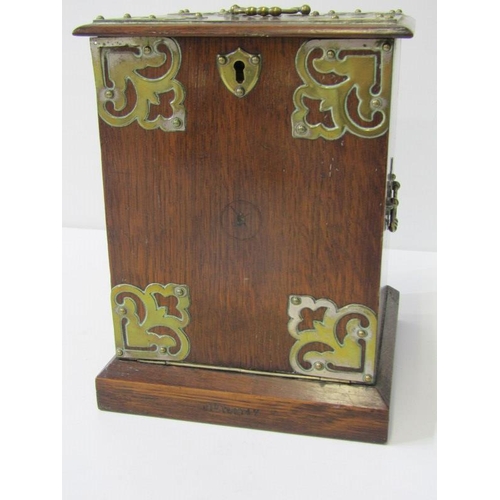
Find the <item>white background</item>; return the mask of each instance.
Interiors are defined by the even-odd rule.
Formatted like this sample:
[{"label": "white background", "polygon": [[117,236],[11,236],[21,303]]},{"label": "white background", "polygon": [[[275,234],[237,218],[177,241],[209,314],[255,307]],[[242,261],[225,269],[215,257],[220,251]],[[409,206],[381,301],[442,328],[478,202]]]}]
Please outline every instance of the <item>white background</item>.
[{"label": "white background", "polygon": [[[402,40],[400,54],[399,94],[396,98],[396,114],[391,130],[394,141],[394,168],[402,187],[399,192],[400,206],[398,210],[399,230],[390,240],[389,247],[410,250],[436,251],[436,14],[436,3],[432,0],[417,2],[406,0],[376,0],[328,2],[321,0],[310,3],[312,9],[322,13],[334,9],[339,12],[349,12],[359,8],[365,11],[386,11],[399,8],[416,19],[416,34],[413,39]],[[126,13],[139,16],[144,15],[174,13],[187,7],[190,11],[214,12],[231,7],[218,0],[179,0],[168,2],[157,0],[138,1],[134,0],[102,0],[98,2],[68,1],[63,2],[63,68],[64,90],[63,117],[64,121],[63,138],[64,168],[63,173],[63,225],[67,227],[92,228],[104,228],[104,212],[95,91],[88,38],[71,36],[72,29],[80,25],[90,23],[96,16],[119,17]],[[295,5],[289,2],[285,6]]]}]

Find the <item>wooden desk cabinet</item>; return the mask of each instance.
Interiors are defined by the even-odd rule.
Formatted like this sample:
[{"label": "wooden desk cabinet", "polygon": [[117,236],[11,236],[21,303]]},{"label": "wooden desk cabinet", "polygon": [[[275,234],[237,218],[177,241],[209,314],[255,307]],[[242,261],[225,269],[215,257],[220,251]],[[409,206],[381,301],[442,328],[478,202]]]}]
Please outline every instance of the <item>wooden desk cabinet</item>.
[{"label": "wooden desk cabinet", "polygon": [[117,354],[97,378],[97,396],[100,409],[382,443],[387,437],[392,359],[399,293],[380,281],[384,231],[396,229],[397,183],[390,169],[389,139],[393,62],[399,38],[412,37],[412,20],[399,12],[380,13],[318,14],[306,6],[291,12],[234,7],[218,14],[182,13],[161,17],[102,19],[76,29],[74,34],[90,36],[97,93],[111,278],[111,301]]}]

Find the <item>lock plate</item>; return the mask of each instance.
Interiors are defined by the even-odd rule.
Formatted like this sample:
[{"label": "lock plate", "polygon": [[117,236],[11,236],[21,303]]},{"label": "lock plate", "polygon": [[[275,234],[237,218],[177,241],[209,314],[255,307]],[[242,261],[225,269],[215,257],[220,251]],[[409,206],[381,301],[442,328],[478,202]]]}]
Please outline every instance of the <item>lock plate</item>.
[{"label": "lock plate", "polygon": [[239,98],[245,97],[256,85],[260,76],[262,57],[258,54],[251,54],[239,48],[231,53],[217,55],[217,65],[220,76],[227,89],[234,95]]}]

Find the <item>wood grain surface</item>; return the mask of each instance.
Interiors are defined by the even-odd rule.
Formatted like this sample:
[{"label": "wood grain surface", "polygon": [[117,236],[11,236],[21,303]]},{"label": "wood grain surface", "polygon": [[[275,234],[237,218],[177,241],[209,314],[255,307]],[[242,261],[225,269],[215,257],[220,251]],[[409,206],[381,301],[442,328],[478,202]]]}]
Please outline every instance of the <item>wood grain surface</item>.
[{"label": "wood grain surface", "polygon": [[92,23],[75,28],[73,34],[79,36],[169,36],[182,37],[186,36],[209,37],[284,37],[335,38],[407,38],[413,37],[415,21],[400,11],[386,12],[359,12],[329,13],[305,15],[260,16],[232,15],[224,11],[217,13],[193,13],[181,12],[164,16],[154,16],[111,18],[98,18]]},{"label": "wood grain surface", "polygon": [[380,371],[376,385],[371,386],[279,378],[270,376],[222,372],[184,367],[162,366],[127,360],[113,359],[96,379],[98,406],[103,410],[210,423],[324,437],[382,443],[387,442],[389,419],[389,404],[399,296],[397,290],[387,287],[383,294],[384,305],[381,316],[383,326],[380,364],[385,368]]},{"label": "wood grain surface", "polygon": [[[182,52],[182,66],[177,78],[186,87],[186,132],[146,131],[135,123],[125,128],[112,127],[100,121],[103,172],[112,285],[128,283],[144,288],[152,282],[187,284],[190,288],[192,322],[186,330],[192,345],[187,362],[275,372],[290,372],[289,353],[294,340],[287,331],[287,303],[289,295],[298,294],[333,300],[339,307],[357,302],[378,311],[386,190],[387,134],[377,139],[364,139],[348,134],[338,141],[292,139],[290,118],[293,110],[293,92],[302,83],[294,68],[295,53],[305,40],[292,38],[187,38],[178,39]],[[256,88],[243,99],[236,98],[223,85],[216,66],[216,56],[239,48],[262,56],[262,73]],[[246,216],[245,224],[238,225],[233,208],[239,206]]]}]

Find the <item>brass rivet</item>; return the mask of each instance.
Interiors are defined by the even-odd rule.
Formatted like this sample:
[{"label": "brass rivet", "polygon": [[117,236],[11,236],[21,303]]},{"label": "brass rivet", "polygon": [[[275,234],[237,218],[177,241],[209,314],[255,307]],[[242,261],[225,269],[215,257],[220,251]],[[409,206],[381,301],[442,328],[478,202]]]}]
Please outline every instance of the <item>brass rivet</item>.
[{"label": "brass rivet", "polygon": [[358,13],[362,13],[362,10],[361,9],[357,9],[356,8],[355,13],[360,14]]},{"label": "brass rivet", "polygon": [[382,47],[384,51],[390,51],[391,49],[391,44],[388,43],[384,43]]},{"label": "brass rivet", "polygon": [[218,56],[217,61],[218,59],[218,63],[222,65],[227,63],[227,58],[224,56]]},{"label": "brass rivet", "polygon": [[319,12],[318,11],[314,11],[309,15],[314,16],[319,16]]},{"label": "brass rivet", "polygon": [[363,338],[367,337],[367,332],[363,330],[359,330],[357,333],[358,337]]},{"label": "brass rivet", "polygon": [[125,13],[123,17],[126,18],[131,18],[131,15],[129,13]]},{"label": "brass rivet", "polygon": [[114,94],[112,90],[106,90],[104,94],[106,98],[110,99],[114,97],[113,96]]},{"label": "brass rivet", "polygon": [[318,361],[314,363],[314,368],[317,370],[322,370],[324,369],[324,365],[323,363]]},{"label": "brass rivet", "polygon": [[403,13],[402,9],[398,9],[397,8],[396,13],[401,14]]},{"label": "brass rivet", "polygon": [[245,90],[244,88],[240,86],[235,89],[235,94],[239,97],[241,97],[245,95]]},{"label": "brass rivet", "polygon": [[123,354],[123,350],[120,348],[119,347],[116,351],[116,353],[118,356],[122,356]]},{"label": "brass rivet", "polygon": [[333,19],[339,19],[339,16],[336,14],[335,14],[330,17]]},{"label": "brass rivet", "polygon": [[94,19],[99,20],[104,20],[104,17],[101,15],[99,15]]},{"label": "brass rivet", "polygon": [[203,14],[199,12],[198,11],[195,15],[196,18],[202,18],[203,16]]},{"label": "brass rivet", "polygon": [[328,50],[326,54],[328,59],[333,59],[335,56],[335,54],[334,50]]},{"label": "brass rivet", "polygon": [[297,133],[302,135],[306,133],[307,131],[307,127],[303,124],[298,124],[295,129]]},{"label": "brass rivet", "polygon": [[163,355],[164,354],[167,352],[167,348],[165,347],[160,347],[160,351]]},{"label": "brass rivet", "polygon": [[261,59],[257,56],[252,56],[250,60],[252,64],[256,64],[255,65],[259,64],[260,60]]},{"label": "brass rivet", "polygon": [[125,315],[127,312],[126,308],[122,306],[121,306],[116,309],[116,310],[118,314]]},{"label": "brass rivet", "polygon": [[146,54],[150,54],[151,52],[151,48],[148,46],[146,46],[143,51],[145,55]]},{"label": "brass rivet", "polygon": [[247,10],[247,15],[250,16],[255,16],[257,13],[257,8],[255,7],[248,7]]},{"label": "brass rivet", "polygon": [[365,376],[364,374],[363,380],[367,383],[371,383],[373,381],[373,377],[371,375],[367,374]]},{"label": "brass rivet", "polygon": [[330,10],[328,13],[328,14],[333,15],[336,13],[334,10]]},{"label": "brass rivet", "polygon": [[382,102],[379,98],[375,98],[371,100],[371,106],[375,108],[379,108],[382,107]]},{"label": "brass rivet", "polygon": [[181,297],[185,296],[186,294],[186,290],[184,287],[178,286],[179,287],[175,287],[174,292],[176,296]]},{"label": "brass rivet", "polygon": [[302,302],[300,297],[294,296],[290,298],[290,300],[293,305],[300,305],[301,303]]},{"label": "brass rivet", "polygon": [[181,127],[183,122],[182,121],[180,118],[175,118],[172,120],[172,124],[175,128],[179,128]]},{"label": "brass rivet", "polygon": [[149,18],[152,19],[156,19],[156,16],[154,15],[150,15]]}]

